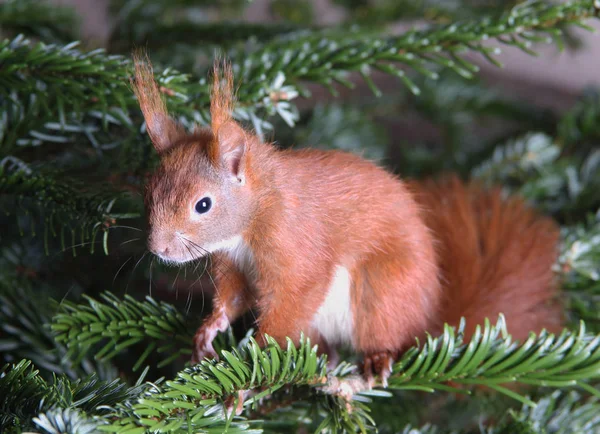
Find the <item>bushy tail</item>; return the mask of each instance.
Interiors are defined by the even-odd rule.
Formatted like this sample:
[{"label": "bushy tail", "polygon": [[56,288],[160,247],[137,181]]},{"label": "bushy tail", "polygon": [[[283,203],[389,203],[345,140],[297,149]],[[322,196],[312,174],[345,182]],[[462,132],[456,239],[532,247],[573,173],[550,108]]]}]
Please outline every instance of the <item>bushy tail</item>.
[{"label": "bushy tail", "polygon": [[505,315],[510,333],[515,339],[524,340],[530,331],[539,332],[543,329],[553,332],[561,331],[563,317],[561,306],[557,298],[558,284],[552,269],[558,255],[559,228],[551,219],[538,214],[517,197],[505,198],[499,189],[488,190],[474,183],[465,184],[457,178],[451,177],[436,181],[429,181],[413,184],[417,194],[417,199],[423,207],[426,221],[436,237],[445,298],[442,303],[442,320],[452,325],[457,325],[462,317],[466,318],[467,334],[471,334],[477,324],[482,324],[487,316],[493,323],[501,312]]}]

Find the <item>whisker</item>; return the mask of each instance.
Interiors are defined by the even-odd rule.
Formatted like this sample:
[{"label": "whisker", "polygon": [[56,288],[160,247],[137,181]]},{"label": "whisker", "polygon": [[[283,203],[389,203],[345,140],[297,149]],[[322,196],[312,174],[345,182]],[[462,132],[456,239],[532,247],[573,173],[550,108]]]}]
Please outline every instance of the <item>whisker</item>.
[{"label": "whisker", "polygon": [[60,301],[57,307],[57,313],[60,308],[65,300],[66,300],[68,296],[71,292],[75,286],[74,284],[69,287],[69,288],[63,296]]},{"label": "whisker", "polygon": [[182,268],[186,268],[185,264],[184,267],[179,267],[177,273],[173,282],[171,286],[171,289],[175,288],[176,294],[176,300],[178,300],[178,287],[175,286],[175,285],[180,274]]},{"label": "whisker", "polygon": [[135,227],[124,225],[112,225],[114,226],[109,226],[108,229],[122,228],[134,230],[141,232],[143,232],[143,230]]},{"label": "whisker", "polygon": [[97,240],[92,242],[93,241],[85,242],[81,243],[68,246],[67,246],[63,249],[60,250],[53,255],[57,255],[78,247],[87,246],[85,245],[100,244],[102,240]]},{"label": "whisker", "polygon": [[147,249],[137,262],[131,272],[129,277],[128,282],[126,286],[125,293],[126,295],[128,292],[128,287],[130,283],[134,273],[140,263],[149,252]]},{"label": "whisker", "polygon": [[[227,264],[220,261],[218,261],[219,257],[211,254],[205,249],[189,239],[180,235],[179,238],[183,245],[188,251],[193,258],[194,255],[191,250],[192,249],[204,256],[208,257],[208,261],[205,261],[205,268],[202,274],[206,273],[214,286],[216,294],[219,295],[219,288],[209,270],[209,260],[212,269],[213,267],[219,274],[219,278],[230,278],[226,272],[222,269],[222,265],[225,265],[226,271],[234,271],[238,272],[238,270]],[[250,296],[254,297],[254,294],[246,284],[242,290],[247,292]],[[255,321],[257,321],[257,317],[252,309],[249,309]],[[202,287],[201,287],[203,298],[203,304],[204,302],[204,292]],[[194,273],[199,265],[198,263],[194,269]],[[190,285],[190,287],[198,281],[198,279]]]},{"label": "whisker", "polygon": [[140,240],[142,238],[134,238],[123,242],[119,244],[119,247],[121,247],[126,244],[136,241]]},{"label": "whisker", "polygon": [[113,279],[112,284],[114,286],[116,279],[118,275],[125,265],[132,259],[133,259],[133,256],[130,256],[119,268],[116,273]]},{"label": "whisker", "polygon": [[152,297],[152,270],[155,258],[157,257],[153,256],[150,264],[149,271],[149,296]]},{"label": "whisker", "polygon": [[191,309],[192,300],[193,296],[193,291],[188,291],[188,296],[185,307],[186,315],[189,315],[189,313]]},{"label": "whisker", "polygon": [[[197,244],[191,240],[182,236],[181,235],[181,239],[185,240],[187,242],[193,247],[203,254],[202,256],[207,256],[211,262],[214,258],[214,257],[210,252]],[[217,264],[214,264],[215,268],[220,272],[224,274],[223,272],[224,271],[219,268],[222,264],[223,263],[219,263],[217,268]],[[236,271],[230,266],[226,264],[225,263],[227,271]]]}]

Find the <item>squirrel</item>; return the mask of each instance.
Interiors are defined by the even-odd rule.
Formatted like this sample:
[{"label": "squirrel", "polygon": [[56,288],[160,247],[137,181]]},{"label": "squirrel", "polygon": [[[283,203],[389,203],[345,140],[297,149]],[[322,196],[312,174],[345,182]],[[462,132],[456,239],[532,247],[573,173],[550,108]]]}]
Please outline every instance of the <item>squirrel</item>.
[{"label": "squirrel", "polygon": [[517,197],[505,197],[499,189],[489,189],[453,176],[424,181],[405,181],[373,163],[353,154],[337,151],[278,149],[244,128],[232,116],[234,97],[232,68],[226,63],[215,62],[210,108],[211,125],[189,133],[168,114],[149,61],[137,55],[132,85],[145,119],[147,131],[161,161],[147,183],[145,202],[149,226],[148,249],[167,263],[181,264],[210,255],[216,288],[213,309],[195,334],[192,362],[217,356],[211,344],[216,335],[249,309],[256,309],[259,340],[267,334],[283,345],[288,337],[297,342],[302,333],[333,359],[339,346],[348,346],[363,357],[363,374],[371,387],[378,379],[385,387],[395,359],[419,338],[442,330],[444,322],[455,326],[465,316],[467,338],[484,319],[505,315],[510,333],[517,339],[526,338],[529,332],[560,331],[563,320],[558,295],[558,283],[552,269],[558,254],[559,228],[553,220],[537,213]]}]

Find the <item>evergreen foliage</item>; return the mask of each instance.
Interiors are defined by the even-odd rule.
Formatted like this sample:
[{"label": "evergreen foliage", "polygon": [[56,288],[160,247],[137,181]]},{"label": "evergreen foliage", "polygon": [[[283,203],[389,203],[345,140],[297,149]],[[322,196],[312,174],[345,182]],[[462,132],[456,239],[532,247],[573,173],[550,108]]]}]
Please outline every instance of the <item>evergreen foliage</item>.
[{"label": "evergreen foliage", "polygon": [[[315,12],[310,2],[272,1],[272,11],[283,19],[266,25],[239,22],[248,3],[238,0],[111,0],[111,32],[105,48],[95,48],[96,41],[77,42],[79,18],[69,7],[30,0],[10,0],[0,3],[0,183],[0,362],[0,431],[53,433],[236,432],[367,432],[438,433],[455,432],[526,433],[600,432],[600,154],[600,92],[587,89],[568,111],[549,110],[506,96],[502,89],[478,79],[480,60],[499,65],[498,48],[509,45],[534,55],[540,45],[551,42],[574,49],[572,28],[588,26],[600,13],[598,1],[444,1],[334,0],[348,14],[339,26],[321,27],[314,24]],[[142,196],[145,177],[157,162],[128,79],[131,73],[129,54],[134,46],[147,46],[156,66],[155,76],[171,112],[188,128],[209,122],[209,71],[216,49],[225,52],[232,62],[238,91],[234,116],[282,146],[316,146],[357,152],[405,176],[425,176],[450,170],[525,197],[532,205],[556,218],[562,227],[561,254],[554,268],[562,283],[569,328],[557,336],[544,332],[517,343],[507,334],[503,317],[494,325],[487,321],[464,343],[462,326],[416,343],[395,362],[387,389],[366,390],[355,355],[343,354],[342,362],[331,369],[308,340],[281,348],[271,338],[262,349],[254,340],[250,317],[216,338],[220,359],[187,365],[196,326],[209,309],[211,282],[202,261],[177,270],[163,268],[146,252]],[[403,138],[390,128],[406,118],[419,121],[436,133],[423,139]],[[429,25],[393,34],[385,26],[397,20],[427,18]],[[345,95],[333,104],[312,101],[321,86],[332,96]],[[387,76],[400,79],[392,92],[382,92]],[[476,126],[501,125],[489,133]]]}]

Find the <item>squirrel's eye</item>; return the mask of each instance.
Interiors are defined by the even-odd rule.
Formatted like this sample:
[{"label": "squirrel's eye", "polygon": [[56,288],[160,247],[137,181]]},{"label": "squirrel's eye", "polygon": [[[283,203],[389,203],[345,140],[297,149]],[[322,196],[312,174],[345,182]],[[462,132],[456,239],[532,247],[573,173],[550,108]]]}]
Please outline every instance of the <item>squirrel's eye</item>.
[{"label": "squirrel's eye", "polygon": [[196,203],[195,208],[196,212],[200,214],[201,214],[205,213],[209,211],[212,205],[212,200],[208,197],[206,197],[201,199]]}]

